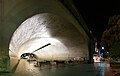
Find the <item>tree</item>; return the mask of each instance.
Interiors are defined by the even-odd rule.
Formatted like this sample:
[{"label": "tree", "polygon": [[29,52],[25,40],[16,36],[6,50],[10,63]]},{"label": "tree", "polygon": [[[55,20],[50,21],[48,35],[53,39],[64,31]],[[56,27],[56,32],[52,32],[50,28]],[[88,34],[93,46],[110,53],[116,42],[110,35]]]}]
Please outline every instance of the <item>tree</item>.
[{"label": "tree", "polygon": [[105,30],[103,33],[101,40],[101,45],[106,47],[107,49],[108,50],[109,50],[111,58],[112,57],[120,57],[120,15],[116,15],[112,17],[110,17],[108,24],[113,26],[111,27],[110,28]]}]

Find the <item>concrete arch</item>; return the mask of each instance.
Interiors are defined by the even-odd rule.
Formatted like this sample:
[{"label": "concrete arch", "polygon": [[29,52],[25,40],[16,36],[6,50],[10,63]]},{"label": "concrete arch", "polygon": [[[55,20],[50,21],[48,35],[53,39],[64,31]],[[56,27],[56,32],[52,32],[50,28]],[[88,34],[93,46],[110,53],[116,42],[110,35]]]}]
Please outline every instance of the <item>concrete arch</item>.
[{"label": "concrete arch", "polygon": [[[1,8],[0,11],[3,11],[0,14],[1,18],[0,25],[1,23],[0,34],[0,52],[1,50],[0,57],[1,55],[0,64],[1,64],[0,67],[4,69],[4,68],[9,69],[9,46],[10,40],[13,45],[14,43],[11,39],[15,31],[21,24],[22,23],[27,19],[37,14],[41,14],[41,16],[46,15],[46,20],[48,17],[48,19],[52,18],[54,19],[49,21],[53,21],[57,19],[58,23],[59,24],[64,26],[65,25],[70,25],[69,29],[73,29],[74,30],[69,30],[66,26],[64,27],[59,26],[59,28],[63,28],[67,29],[69,31],[66,31],[66,33],[70,33],[68,35],[67,34],[63,34],[59,30],[61,30],[61,29],[54,29],[58,27],[54,26],[50,26],[52,27],[47,26],[47,28],[52,28],[49,31],[52,38],[54,38],[61,42],[70,49],[71,49],[71,53],[73,49],[74,50],[78,52],[79,49],[81,49],[82,53],[80,54],[84,53],[83,55],[87,57],[88,59],[88,48],[89,38],[88,36],[82,27],[68,9],[58,0],[28,0],[30,1],[24,0],[1,0],[3,1],[3,5],[0,5],[3,7],[0,7]],[[15,48],[16,44],[14,47],[14,44],[12,50],[10,47],[10,50],[15,52],[16,49]],[[58,31],[59,31],[60,32],[56,33],[52,31],[51,30]],[[73,37],[72,35],[76,36],[74,40],[72,39]],[[3,63],[4,60],[8,60],[7,62]],[[28,42],[23,42],[25,43],[21,43],[21,45],[26,43]],[[56,20],[54,24],[57,24]],[[79,48],[80,45],[83,48]],[[62,30],[64,33],[65,31],[62,29]],[[75,32],[75,33],[71,33],[69,32]],[[62,34],[61,36],[58,34]],[[67,35],[66,37],[63,35]],[[50,23],[52,22],[47,21]],[[76,33],[77,31],[79,33]],[[75,46],[77,47],[75,48],[74,46]],[[0,70],[0,71],[4,71],[2,70]],[[72,44],[76,44],[74,45]],[[74,41],[75,40],[77,41]],[[82,44],[84,45],[81,45]]]},{"label": "concrete arch", "polygon": [[[63,57],[62,59],[67,59],[69,54],[69,57],[86,57],[87,59],[88,53],[88,47],[86,47],[85,38],[83,34],[79,32],[73,24],[69,22],[65,19],[56,15],[48,13],[44,13],[42,14],[38,14],[29,18],[22,23],[14,33],[12,38],[11,40],[10,47],[9,49],[13,52],[10,52],[10,55],[16,53],[16,56],[17,54],[19,58],[22,53],[28,53],[32,51],[33,51],[43,45],[47,44],[48,43],[46,42],[51,43],[51,47],[47,49],[43,50],[50,54],[51,54],[52,51],[52,56],[56,57],[56,60],[58,57],[57,57],[59,54],[59,57]],[[34,41],[33,39],[39,40],[37,41],[36,41],[39,45],[39,47],[38,46],[35,48],[31,50],[26,50],[33,46],[30,45],[35,43],[28,42],[32,40]],[[59,40],[56,42],[55,40],[55,43],[57,44],[53,44],[54,42],[53,38],[57,40]],[[53,42],[49,41],[52,40]],[[51,50],[51,51],[49,50],[50,48]],[[50,58],[49,55],[48,58]],[[52,47],[55,46],[57,47]],[[22,52],[21,50],[22,47]],[[62,54],[65,53],[64,55]],[[44,54],[43,56],[45,57]],[[58,42],[59,41],[59,44]],[[26,48],[27,47],[29,48]],[[47,50],[49,51],[46,51]]]}]

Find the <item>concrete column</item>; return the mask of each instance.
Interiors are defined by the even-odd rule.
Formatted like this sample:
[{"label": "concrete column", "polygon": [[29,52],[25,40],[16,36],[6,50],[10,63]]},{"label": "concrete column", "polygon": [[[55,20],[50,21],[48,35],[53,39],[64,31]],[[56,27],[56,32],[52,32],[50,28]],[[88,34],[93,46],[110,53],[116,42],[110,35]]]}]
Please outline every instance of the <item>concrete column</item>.
[{"label": "concrete column", "polygon": [[[4,33],[4,0],[0,0],[0,72],[9,72],[9,60],[8,47],[8,40],[3,40],[6,39]],[[5,41],[5,42],[4,43],[4,41]]]}]

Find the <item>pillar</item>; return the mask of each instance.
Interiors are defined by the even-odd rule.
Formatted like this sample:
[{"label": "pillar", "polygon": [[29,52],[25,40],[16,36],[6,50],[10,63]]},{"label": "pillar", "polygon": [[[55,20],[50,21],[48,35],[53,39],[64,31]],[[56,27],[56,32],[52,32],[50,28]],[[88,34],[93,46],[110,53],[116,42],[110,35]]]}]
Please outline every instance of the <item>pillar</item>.
[{"label": "pillar", "polygon": [[8,46],[8,40],[6,40],[4,33],[5,29],[4,31],[4,0],[0,0],[0,72],[9,72],[9,59]]}]

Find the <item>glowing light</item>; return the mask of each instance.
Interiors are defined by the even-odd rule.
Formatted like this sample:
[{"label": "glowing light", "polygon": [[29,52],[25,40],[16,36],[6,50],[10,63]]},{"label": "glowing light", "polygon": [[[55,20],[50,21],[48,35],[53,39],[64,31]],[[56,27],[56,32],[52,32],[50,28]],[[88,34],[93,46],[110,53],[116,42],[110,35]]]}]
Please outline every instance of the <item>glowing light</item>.
[{"label": "glowing light", "polygon": [[94,62],[100,62],[100,57],[96,56],[93,56]]},{"label": "glowing light", "polygon": [[101,48],[104,49],[104,47]]}]

